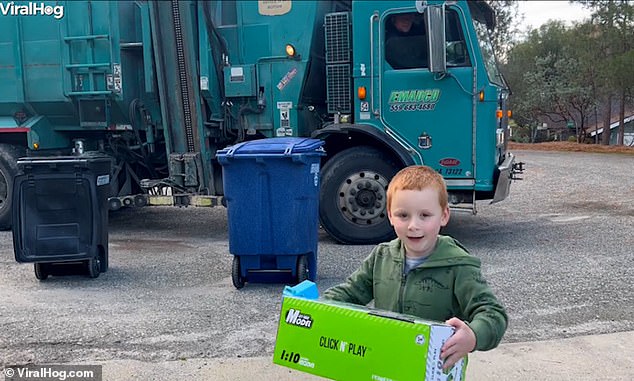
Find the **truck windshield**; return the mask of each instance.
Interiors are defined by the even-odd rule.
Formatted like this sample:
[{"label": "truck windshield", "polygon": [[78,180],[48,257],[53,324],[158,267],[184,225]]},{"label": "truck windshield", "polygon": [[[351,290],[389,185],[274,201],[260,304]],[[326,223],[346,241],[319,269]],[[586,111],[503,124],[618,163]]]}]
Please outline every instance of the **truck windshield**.
[{"label": "truck windshield", "polygon": [[505,87],[505,83],[497,65],[494,51],[489,32],[485,24],[479,21],[474,19],[474,26],[476,31],[486,70],[490,81],[501,86]]}]

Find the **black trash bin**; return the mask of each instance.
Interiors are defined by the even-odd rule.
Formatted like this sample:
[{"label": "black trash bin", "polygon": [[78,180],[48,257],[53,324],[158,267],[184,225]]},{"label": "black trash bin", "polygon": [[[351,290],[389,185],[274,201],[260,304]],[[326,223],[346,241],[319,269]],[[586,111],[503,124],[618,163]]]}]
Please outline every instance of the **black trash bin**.
[{"label": "black trash bin", "polygon": [[95,155],[65,157],[42,157],[22,158],[17,161],[19,172],[14,181],[12,210],[13,216],[13,242],[16,261],[22,263],[34,263],[35,276],[42,281],[50,275],[57,274],[63,265],[80,264],[90,277],[95,278],[108,269],[108,211],[107,202],[110,191],[110,176],[112,160],[109,156]]},{"label": "black trash bin", "polygon": [[224,196],[227,201],[229,232],[229,249],[234,256],[233,261],[232,278],[235,288],[242,288],[245,282],[260,281],[289,281],[276,275],[287,274],[298,282],[308,279],[315,280],[317,272],[319,177],[321,156],[325,155],[322,141],[317,139],[289,137],[248,141],[220,150],[217,155],[223,169]]}]

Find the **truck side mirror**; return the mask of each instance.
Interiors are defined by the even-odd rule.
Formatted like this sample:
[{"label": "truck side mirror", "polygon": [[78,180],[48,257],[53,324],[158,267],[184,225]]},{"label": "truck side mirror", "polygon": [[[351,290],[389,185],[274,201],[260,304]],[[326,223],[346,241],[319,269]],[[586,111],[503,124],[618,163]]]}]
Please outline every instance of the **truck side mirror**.
[{"label": "truck side mirror", "polygon": [[442,73],[446,72],[446,57],[445,34],[445,14],[444,5],[429,5],[426,10],[426,23],[429,29],[428,38],[428,46],[429,68],[432,73]]}]

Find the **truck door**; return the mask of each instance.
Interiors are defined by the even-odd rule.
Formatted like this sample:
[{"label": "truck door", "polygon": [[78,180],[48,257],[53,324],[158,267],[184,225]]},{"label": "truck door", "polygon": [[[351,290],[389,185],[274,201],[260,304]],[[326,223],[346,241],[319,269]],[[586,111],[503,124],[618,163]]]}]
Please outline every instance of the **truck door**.
[{"label": "truck door", "polygon": [[473,140],[475,133],[473,121],[473,70],[458,15],[455,11],[446,10],[447,74],[441,77],[430,72],[427,65],[427,30],[424,20],[424,15],[416,12],[390,13],[381,18],[382,32],[380,80],[382,119],[386,129],[419,153],[423,164],[433,167],[447,179],[448,186],[473,186],[474,173]]}]

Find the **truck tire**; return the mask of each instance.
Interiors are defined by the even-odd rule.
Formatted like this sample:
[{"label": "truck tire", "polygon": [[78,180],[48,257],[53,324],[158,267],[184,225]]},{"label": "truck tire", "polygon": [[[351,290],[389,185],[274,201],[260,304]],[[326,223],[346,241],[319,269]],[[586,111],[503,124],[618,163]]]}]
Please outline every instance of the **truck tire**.
[{"label": "truck tire", "polygon": [[11,229],[12,223],[12,206],[11,208],[12,198],[14,177],[17,173],[17,159],[24,155],[21,148],[16,146],[4,144],[0,144],[0,230],[7,230]]},{"label": "truck tire", "polygon": [[391,179],[401,167],[385,154],[375,148],[367,146],[360,146],[347,149],[335,155],[324,165],[321,176],[321,186],[319,212],[321,225],[335,240],[348,244],[372,244],[393,239],[395,235],[387,217],[386,206],[386,192],[388,184]]}]

